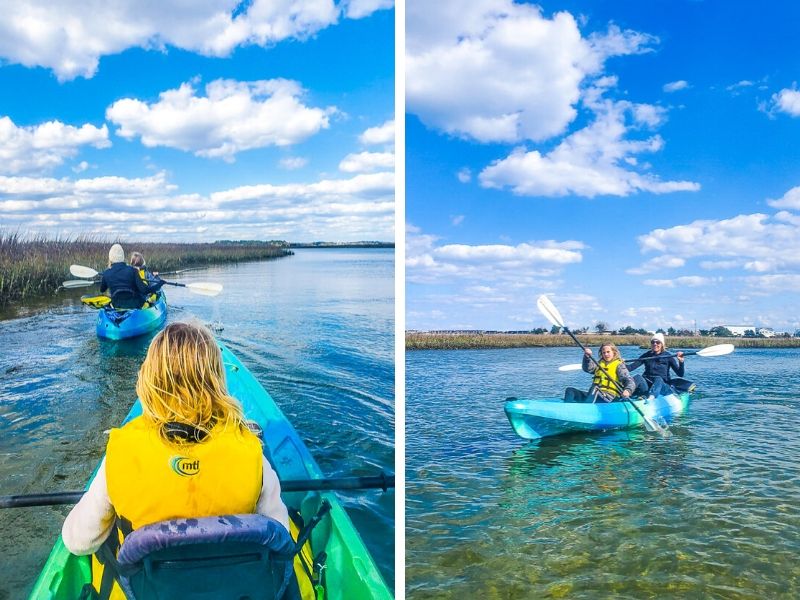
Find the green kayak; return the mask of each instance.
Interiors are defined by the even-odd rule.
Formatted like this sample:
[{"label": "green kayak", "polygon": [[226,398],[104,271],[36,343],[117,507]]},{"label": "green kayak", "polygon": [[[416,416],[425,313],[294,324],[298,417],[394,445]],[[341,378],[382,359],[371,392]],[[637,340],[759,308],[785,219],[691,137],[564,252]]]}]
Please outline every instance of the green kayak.
[{"label": "green kayak", "polygon": [[[322,551],[328,553],[325,568],[325,598],[331,600],[380,600],[393,598],[375,563],[347,514],[333,493],[327,492],[289,492],[283,494],[283,500],[290,509],[297,509],[306,522],[313,517],[325,499],[331,504],[331,509],[315,529],[311,539],[312,551],[315,556]],[[322,479],[323,474],[295,430],[267,392],[240,361],[221,343],[229,392],[242,403],[247,418],[258,423],[263,430],[263,439],[270,453],[274,467],[281,480]],[[84,584],[91,581],[90,557],[76,557],[67,550],[59,536],[33,588],[30,599],[73,599],[78,597]],[[127,416],[126,422],[142,413],[138,399]]]}]

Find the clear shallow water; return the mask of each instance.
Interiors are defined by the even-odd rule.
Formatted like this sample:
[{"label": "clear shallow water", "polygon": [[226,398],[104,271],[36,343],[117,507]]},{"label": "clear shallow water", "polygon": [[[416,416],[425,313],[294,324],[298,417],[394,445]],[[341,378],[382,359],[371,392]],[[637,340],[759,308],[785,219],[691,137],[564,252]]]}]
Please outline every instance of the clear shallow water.
[{"label": "clear shallow water", "polygon": [[[557,366],[578,361],[581,353],[572,348],[409,352],[406,356],[406,587],[407,598],[726,598],[800,598],[800,397],[799,350],[738,350],[730,356],[714,358],[687,357],[687,377],[696,380],[701,391],[686,415],[671,427],[672,437],[663,439],[640,429],[556,438],[529,443],[515,436],[502,410],[507,396],[538,397],[560,395],[566,385],[589,388],[588,374],[557,372]],[[637,357],[638,349],[626,348],[623,357]]]},{"label": "clear shallow water", "polygon": [[[224,284],[224,292],[214,299],[167,287],[170,309],[168,321],[198,319],[205,323],[218,322],[225,328],[216,334],[239,356],[287,415],[326,474],[332,477],[394,472],[394,265],[392,250],[321,249],[297,251],[294,257],[193,271],[179,281],[215,281]],[[101,432],[121,422],[135,399],[135,378],[151,336],[118,342],[99,340],[94,333],[95,313],[79,304],[80,291],[54,297],[52,303],[21,308],[19,317],[0,321],[0,495],[82,489],[104,450],[107,437]],[[45,560],[69,507],[0,510],[0,599],[25,597]],[[339,495],[391,587],[394,580],[394,492],[371,491]]]}]

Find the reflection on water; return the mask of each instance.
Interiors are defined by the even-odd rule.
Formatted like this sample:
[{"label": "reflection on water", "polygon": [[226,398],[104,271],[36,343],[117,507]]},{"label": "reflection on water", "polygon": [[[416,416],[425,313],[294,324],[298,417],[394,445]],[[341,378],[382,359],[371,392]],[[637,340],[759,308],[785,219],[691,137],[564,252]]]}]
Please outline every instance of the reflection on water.
[{"label": "reflection on water", "polygon": [[587,375],[558,373],[558,365],[575,361],[575,349],[409,352],[406,361],[406,459],[407,463],[406,584],[408,598],[662,597],[723,598],[800,598],[800,567],[795,557],[800,549],[800,470],[796,456],[800,446],[796,424],[800,415],[800,384],[795,376],[800,358],[798,350],[740,350],[728,357],[688,360],[687,371],[702,390],[666,439],[640,429],[551,438],[529,443],[515,436],[502,411],[507,396],[542,397],[557,395],[564,386],[588,387]]},{"label": "reflection on water", "polygon": [[[193,319],[222,326],[217,335],[241,358],[289,417],[326,474],[333,476],[374,474],[378,470],[394,471],[393,254],[391,250],[299,250],[293,258],[235,265],[190,272],[183,281],[219,281],[225,292],[214,298],[193,295],[183,289],[168,291],[169,321]],[[98,339],[94,332],[95,314],[79,304],[80,289],[16,312],[25,316],[0,321],[0,487],[3,495],[82,488],[103,452],[106,441],[104,431],[119,424],[135,399],[135,379],[152,335],[118,342]],[[25,597],[48,553],[69,507],[6,509],[0,512],[0,599]],[[340,497],[390,584],[394,583],[394,492],[341,493]]]}]

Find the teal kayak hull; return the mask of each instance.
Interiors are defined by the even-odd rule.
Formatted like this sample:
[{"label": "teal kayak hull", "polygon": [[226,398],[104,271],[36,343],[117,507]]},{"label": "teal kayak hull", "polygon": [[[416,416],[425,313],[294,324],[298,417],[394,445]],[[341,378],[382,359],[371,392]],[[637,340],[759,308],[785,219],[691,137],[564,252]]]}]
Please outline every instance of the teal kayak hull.
[{"label": "teal kayak hull", "polygon": [[[570,433],[600,431],[629,428],[639,426],[643,423],[642,417],[627,401],[606,403],[566,402],[561,398],[528,399],[512,398],[506,401],[504,409],[513,429],[520,437],[530,440]],[[651,400],[637,399],[633,401],[636,405],[647,417],[668,422],[685,411],[690,401],[690,393],[661,395]]]},{"label": "teal kayak hull", "polygon": [[164,292],[159,292],[158,297],[154,305],[148,308],[120,311],[107,307],[101,308],[98,312],[96,331],[98,337],[111,340],[118,340],[140,336],[157,330],[165,323],[167,316],[167,307],[166,298]]},{"label": "teal kayak hull", "polygon": [[[331,509],[311,534],[312,555],[318,556],[324,551],[327,555],[325,566],[325,600],[392,600],[393,596],[353,523],[334,493],[330,492],[283,492],[282,497],[286,505],[299,511],[306,523],[311,520],[325,499],[331,504]],[[240,401],[248,420],[257,422],[263,431],[264,451],[281,480],[321,479],[324,475],[297,432],[269,394],[230,350],[220,343],[226,374],[228,392]],[[91,581],[90,557],[71,555],[59,536],[29,596],[30,600],[73,600],[79,597],[83,585]],[[141,414],[141,406],[138,399],[123,422],[127,422]]]}]

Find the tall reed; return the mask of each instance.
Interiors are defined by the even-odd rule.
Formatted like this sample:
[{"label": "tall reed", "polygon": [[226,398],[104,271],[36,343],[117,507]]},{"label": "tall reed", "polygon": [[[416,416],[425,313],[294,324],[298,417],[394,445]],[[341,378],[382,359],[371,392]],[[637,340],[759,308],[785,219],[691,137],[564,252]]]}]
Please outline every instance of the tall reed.
[{"label": "tall reed", "polygon": [[20,234],[0,231],[0,307],[12,302],[55,293],[65,279],[73,279],[68,270],[71,264],[81,264],[102,271],[107,265],[109,247],[116,242],[121,243],[128,256],[132,250],[144,253],[149,268],[162,272],[178,270],[185,268],[243,261],[271,259],[292,254],[283,242],[221,242],[192,244],[139,242],[124,240],[109,240],[94,236],[62,237],[49,238],[42,236],[27,237]]},{"label": "tall reed", "polygon": [[[557,334],[463,333],[444,333],[406,332],[406,350],[441,349],[472,349],[575,346],[575,342],[567,334]],[[696,336],[690,337],[668,336],[665,341],[668,350],[673,348],[688,349],[697,349],[724,343],[731,343],[738,347],[765,348],[781,348],[800,347],[800,338],[739,338],[705,337]],[[610,335],[581,334],[576,335],[583,345],[596,349],[600,344],[610,341],[619,346],[632,345],[644,348],[649,347],[649,336],[639,335]]]}]

